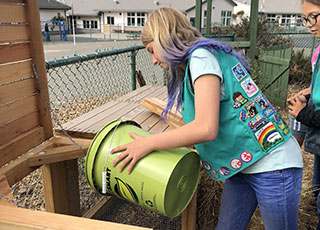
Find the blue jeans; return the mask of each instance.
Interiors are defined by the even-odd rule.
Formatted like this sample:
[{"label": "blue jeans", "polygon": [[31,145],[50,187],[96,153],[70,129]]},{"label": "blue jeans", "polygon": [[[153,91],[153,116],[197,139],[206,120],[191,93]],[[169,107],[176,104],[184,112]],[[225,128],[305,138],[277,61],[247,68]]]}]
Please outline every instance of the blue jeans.
[{"label": "blue jeans", "polygon": [[258,204],[260,211],[266,230],[296,230],[298,226],[298,212],[300,200],[302,177],[302,168],[289,168],[286,169],[269,172],[253,174],[245,174],[239,173],[225,181],[220,208],[219,219],[216,230],[245,230]]}]

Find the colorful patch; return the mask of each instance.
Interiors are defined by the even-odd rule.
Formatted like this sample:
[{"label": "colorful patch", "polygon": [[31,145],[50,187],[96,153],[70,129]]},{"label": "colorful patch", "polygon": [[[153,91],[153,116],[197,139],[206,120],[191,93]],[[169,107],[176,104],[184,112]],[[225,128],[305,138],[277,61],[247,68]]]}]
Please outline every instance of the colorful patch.
[{"label": "colorful patch", "polygon": [[272,122],[269,122],[261,129],[256,132],[255,135],[258,140],[259,143],[264,150],[267,151],[278,144],[279,143],[283,141],[283,139],[281,135],[273,124]]},{"label": "colorful patch", "polygon": [[246,106],[245,106],[247,110],[250,117],[253,118],[258,112],[255,106],[255,105],[254,101],[249,102]]},{"label": "colorful patch", "polygon": [[226,167],[221,167],[219,170],[220,174],[224,176],[226,176],[230,174],[230,169]]},{"label": "colorful patch", "polygon": [[287,125],[282,119],[279,113],[275,113],[273,116],[273,119],[276,123],[279,129],[281,129],[284,134],[287,135],[289,133],[289,129]]},{"label": "colorful patch", "polygon": [[216,170],[212,169],[210,172],[211,176],[216,179],[219,179],[220,177],[220,176]]},{"label": "colorful patch", "polygon": [[271,104],[263,94],[261,94],[257,96],[254,100],[256,104],[260,107],[264,114],[264,115],[268,117],[272,115],[275,111],[274,107]]},{"label": "colorful patch", "polygon": [[254,132],[264,125],[265,123],[266,125],[267,121],[265,117],[261,114],[258,114],[255,118],[251,120],[248,124],[252,131]]},{"label": "colorful patch", "polygon": [[236,92],[233,94],[233,98],[234,102],[233,108],[239,108],[243,106],[248,100],[248,99],[243,96],[242,93],[238,92]]},{"label": "colorful patch", "polygon": [[248,75],[246,73],[240,64],[238,63],[237,65],[232,68],[232,71],[237,80],[240,81],[245,77]]},{"label": "colorful patch", "polygon": [[211,170],[211,166],[210,165],[207,161],[203,161],[202,164],[204,168],[208,171],[210,171]]},{"label": "colorful patch", "polygon": [[240,169],[242,166],[242,161],[241,163],[240,159],[236,159],[236,158],[232,160],[230,164],[233,169]]},{"label": "colorful patch", "polygon": [[245,121],[248,117],[247,112],[245,110],[241,110],[239,120],[241,121]]},{"label": "colorful patch", "polygon": [[248,163],[252,160],[253,157],[251,153],[247,151],[245,151],[241,153],[240,157],[243,162]]},{"label": "colorful patch", "polygon": [[251,78],[249,78],[245,79],[245,80],[241,82],[241,86],[247,95],[248,97],[252,97],[253,96],[260,91],[259,90],[258,88]]}]

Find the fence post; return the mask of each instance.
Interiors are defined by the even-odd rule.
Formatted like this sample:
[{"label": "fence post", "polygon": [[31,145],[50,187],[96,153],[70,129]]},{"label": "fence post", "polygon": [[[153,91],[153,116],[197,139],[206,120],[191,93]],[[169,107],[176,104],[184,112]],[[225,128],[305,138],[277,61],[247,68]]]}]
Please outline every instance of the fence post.
[{"label": "fence post", "polygon": [[131,51],[131,89],[132,91],[136,89],[136,75],[135,77],[136,69],[136,55],[137,51],[134,49],[135,50]]},{"label": "fence post", "polygon": [[258,26],[258,14],[259,0],[252,0],[251,3],[250,22],[249,29],[249,33],[250,47],[248,55],[251,60],[254,60],[258,52],[258,50],[256,47],[257,34]]},{"label": "fence post", "polygon": [[315,41],[316,37],[314,36],[312,36],[312,44],[310,52],[310,59],[311,61],[314,52],[315,46]]}]

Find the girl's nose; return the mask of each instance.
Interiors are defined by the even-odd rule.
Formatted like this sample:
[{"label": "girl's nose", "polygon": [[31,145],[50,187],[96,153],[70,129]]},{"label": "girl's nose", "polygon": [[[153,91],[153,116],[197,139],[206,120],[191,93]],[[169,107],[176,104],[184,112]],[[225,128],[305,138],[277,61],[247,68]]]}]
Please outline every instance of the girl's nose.
[{"label": "girl's nose", "polygon": [[157,65],[158,63],[158,61],[153,55],[152,58],[153,65]]}]

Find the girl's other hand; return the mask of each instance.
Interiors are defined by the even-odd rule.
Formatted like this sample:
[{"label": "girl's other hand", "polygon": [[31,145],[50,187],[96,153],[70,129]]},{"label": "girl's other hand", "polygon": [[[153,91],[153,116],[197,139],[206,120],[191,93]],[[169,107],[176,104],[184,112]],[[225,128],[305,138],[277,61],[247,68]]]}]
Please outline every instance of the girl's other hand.
[{"label": "girl's other hand", "polygon": [[287,100],[288,104],[289,113],[295,117],[297,117],[297,116],[302,109],[306,106],[306,99],[305,97],[300,95],[301,96],[296,95],[298,96],[292,97]]},{"label": "girl's other hand", "polygon": [[123,152],[116,157],[112,164],[113,168],[114,167],[121,161],[123,162],[119,168],[119,173],[120,171],[121,173],[128,163],[129,164],[128,173],[129,174],[131,173],[133,168],[138,161],[145,156],[151,152],[152,152],[152,150],[149,146],[147,140],[146,142],[146,137],[144,137],[140,136],[135,133],[131,133],[129,134],[134,140],[134,141],[124,145],[116,147],[117,148],[112,149],[111,154],[114,154],[118,152],[123,151]]}]

